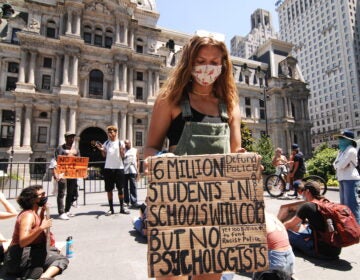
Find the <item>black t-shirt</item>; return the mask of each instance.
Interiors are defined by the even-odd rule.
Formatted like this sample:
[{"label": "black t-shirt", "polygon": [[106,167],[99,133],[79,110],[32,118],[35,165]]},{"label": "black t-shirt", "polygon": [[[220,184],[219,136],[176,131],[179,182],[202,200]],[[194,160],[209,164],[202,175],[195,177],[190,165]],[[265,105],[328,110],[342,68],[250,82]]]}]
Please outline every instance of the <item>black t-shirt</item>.
[{"label": "black t-shirt", "polygon": [[[297,215],[303,222],[307,221],[312,231],[325,231],[327,226],[327,225],[324,219],[320,213],[317,209],[317,205],[311,202],[307,202],[301,206],[298,210]],[[318,249],[319,253],[325,257],[330,257],[337,256],[341,253],[341,248],[337,248],[330,245],[326,243],[324,243],[320,241],[319,243],[318,241]]]},{"label": "black t-shirt", "polygon": [[[305,164],[304,163],[303,154],[300,152],[298,152],[294,157],[294,162],[298,162],[298,167],[295,173],[295,178],[297,174],[298,176],[299,174],[298,178],[299,178],[303,177],[301,175],[305,174],[306,172]],[[300,175],[301,177],[299,177]]]}]

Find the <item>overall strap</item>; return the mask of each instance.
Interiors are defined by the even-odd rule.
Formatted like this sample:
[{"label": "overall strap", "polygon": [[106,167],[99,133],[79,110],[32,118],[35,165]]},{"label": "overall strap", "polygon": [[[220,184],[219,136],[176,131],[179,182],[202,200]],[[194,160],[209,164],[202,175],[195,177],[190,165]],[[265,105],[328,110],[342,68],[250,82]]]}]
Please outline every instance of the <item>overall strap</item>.
[{"label": "overall strap", "polygon": [[192,117],[193,117],[192,114],[191,110],[190,103],[188,96],[186,94],[186,96],[182,102],[181,101],[182,118],[186,121],[191,121]]},{"label": "overall strap", "polygon": [[229,118],[227,111],[227,108],[226,104],[222,101],[220,101],[219,104],[219,108],[220,116],[223,122],[228,122]]}]

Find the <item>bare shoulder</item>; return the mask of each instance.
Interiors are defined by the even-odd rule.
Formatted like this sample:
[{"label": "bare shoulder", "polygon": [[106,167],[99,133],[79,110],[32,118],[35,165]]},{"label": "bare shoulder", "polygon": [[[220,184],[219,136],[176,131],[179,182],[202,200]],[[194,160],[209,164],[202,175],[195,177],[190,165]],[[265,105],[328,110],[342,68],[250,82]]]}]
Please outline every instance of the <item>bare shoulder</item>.
[{"label": "bare shoulder", "polygon": [[153,114],[159,115],[163,117],[166,116],[170,117],[171,116],[170,120],[174,118],[174,116],[177,116],[181,111],[180,107],[175,104],[171,103],[169,100],[164,98],[158,97],[155,102],[153,110]]}]

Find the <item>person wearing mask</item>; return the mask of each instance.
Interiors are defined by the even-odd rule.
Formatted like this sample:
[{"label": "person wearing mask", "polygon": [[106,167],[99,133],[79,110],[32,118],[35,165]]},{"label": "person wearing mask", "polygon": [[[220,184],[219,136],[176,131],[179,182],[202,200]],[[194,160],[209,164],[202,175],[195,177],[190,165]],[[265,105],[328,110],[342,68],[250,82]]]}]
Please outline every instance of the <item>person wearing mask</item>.
[{"label": "person wearing mask", "polygon": [[51,279],[55,276],[61,274],[67,267],[69,262],[67,258],[59,253],[57,249],[49,245],[47,236],[52,225],[52,219],[46,217],[45,213],[46,209],[47,197],[41,185],[34,185],[23,189],[16,201],[22,209],[17,218],[15,225],[11,243],[5,258],[5,269],[8,274],[16,276],[22,279],[38,279],[42,280]]},{"label": "person wearing mask", "polygon": [[339,182],[340,186],[339,190],[340,198],[340,203],[349,207],[353,213],[359,225],[360,223],[360,210],[359,205],[357,201],[357,194],[360,187],[360,176],[358,171],[356,167],[358,163],[357,152],[357,143],[354,139],[354,133],[349,130],[345,130],[339,135],[337,135],[338,141],[339,151],[337,156],[333,164],[336,171],[336,176]]},{"label": "person wearing mask", "polygon": [[[0,219],[8,219],[14,217],[18,214],[17,211],[13,205],[5,198],[4,194],[0,191],[0,204],[4,207],[4,211],[0,211]],[[8,240],[0,233],[0,264],[2,263],[4,259],[4,255],[7,250],[7,247],[9,240]]]},{"label": "person wearing mask", "polygon": [[108,139],[104,144],[96,143],[96,147],[101,151],[103,157],[105,157],[104,175],[105,185],[105,191],[107,192],[107,196],[110,210],[105,214],[108,216],[114,214],[113,197],[113,192],[115,185],[118,192],[118,197],[120,204],[120,214],[129,214],[130,212],[125,208],[124,203],[124,190],[125,182],[124,165],[123,160],[125,156],[125,150],[124,143],[118,139],[118,130],[116,126],[112,125],[107,127]]},{"label": "person wearing mask", "polygon": [[[74,142],[76,134],[73,132],[69,131],[64,134],[65,143],[61,145],[56,149],[54,157],[55,161],[53,168],[53,172],[54,178],[58,183],[57,204],[58,208],[59,218],[63,220],[69,220],[69,218],[75,216],[70,211],[71,206],[78,196],[77,183],[77,179],[65,179],[61,177],[63,176],[56,171],[56,163],[58,159],[58,156],[66,156],[70,157],[79,156],[80,154],[77,148],[75,147]],[[65,192],[66,192],[65,207],[64,203]]]},{"label": "person wearing mask", "polygon": [[[217,39],[212,36],[199,36],[195,35],[183,48],[181,57],[164,85],[161,89],[154,106],[144,153],[145,157],[154,156],[161,152],[166,137],[169,141],[169,152],[178,155],[187,155],[243,152],[241,145],[240,122],[240,111],[237,90],[233,75],[233,68],[229,54],[223,41]],[[210,280],[220,279],[222,274],[205,274],[192,276],[193,280],[205,279]],[[187,275],[186,276],[164,277],[168,279],[188,279]]]},{"label": "person wearing mask", "polygon": [[128,138],[124,141],[125,147],[124,169],[125,175],[124,201],[124,202],[131,205],[129,206],[134,209],[139,208],[137,197],[137,182],[139,179],[139,174],[138,169],[140,165],[139,160],[138,152],[136,148],[132,147],[131,142]]},{"label": "person wearing mask", "polygon": [[327,227],[326,220],[319,211],[316,202],[324,199],[324,197],[320,195],[321,187],[316,181],[308,182],[299,184],[298,193],[302,196],[306,203],[300,206],[295,216],[283,223],[288,232],[290,243],[293,248],[300,251],[309,256],[322,259],[337,259],[341,252],[341,248],[334,247],[317,239],[315,231],[319,231],[324,232]]}]

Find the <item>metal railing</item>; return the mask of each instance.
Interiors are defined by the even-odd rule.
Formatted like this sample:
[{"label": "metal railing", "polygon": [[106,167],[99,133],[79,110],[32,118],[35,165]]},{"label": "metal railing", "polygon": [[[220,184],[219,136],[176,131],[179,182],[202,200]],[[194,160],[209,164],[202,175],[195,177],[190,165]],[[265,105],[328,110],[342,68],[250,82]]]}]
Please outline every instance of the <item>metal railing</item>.
[{"label": "metal railing", "polygon": [[[10,163],[1,163],[0,170],[0,191],[4,193],[5,197],[9,199],[18,197],[22,189],[31,185],[39,184],[43,186],[49,196],[53,195],[56,190],[56,185],[57,183],[54,179],[52,169],[49,169],[49,162],[14,162]],[[83,191],[84,205],[86,202],[86,193],[96,193],[105,192],[105,186],[102,171],[103,162],[89,162],[88,173],[88,177],[83,179],[78,179],[78,186],[80,191]],[[141,175],[141,179],[138,181],[137,188],[140,189],[146,188],[147,181],[145,177]]]}]

